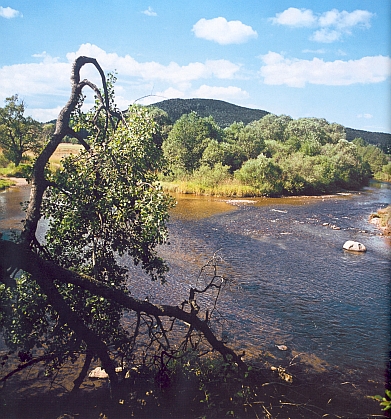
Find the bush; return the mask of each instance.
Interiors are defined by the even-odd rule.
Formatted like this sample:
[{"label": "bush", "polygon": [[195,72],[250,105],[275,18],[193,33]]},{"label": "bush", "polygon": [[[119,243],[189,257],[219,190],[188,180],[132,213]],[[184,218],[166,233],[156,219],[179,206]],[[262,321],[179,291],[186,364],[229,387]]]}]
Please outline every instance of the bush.
[{"label": "bush", "polygon": [[272,196],[281,195],[283,189],[283,185],[281,179],[282,172],[280,167],[272,162],[273,161],[262,154],[256,159],[251,159],[245,162],[241,168],[235,172],[235,178],[244,184],[255,188],[263,195]]}]

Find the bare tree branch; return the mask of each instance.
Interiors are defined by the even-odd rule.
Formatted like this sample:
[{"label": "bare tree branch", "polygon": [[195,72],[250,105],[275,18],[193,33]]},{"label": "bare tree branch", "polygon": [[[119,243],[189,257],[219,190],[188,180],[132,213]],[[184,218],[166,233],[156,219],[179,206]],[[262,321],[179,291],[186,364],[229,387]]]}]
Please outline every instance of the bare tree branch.
[{"label": "bare tree branch", "polygon": [[[58,292],[52,281],[56,280],[65,283],[71,283],[102,297],[119,304],[123,307],[139,313],[145,313],[156,318],[161,317],[176,318],[191,325],[194,329],[200,331],[205,337],[213,349],[217,351],[226,359],[230,359],[237,364],[241,368],[247,368],[241,357],[230,348],[225,345],[223,341],[217,339],[213,332],[210,328],[207,320],[200,319],[194,311],[188,312],[177,306],[153,304],[148,301],[141,301],[123,292],[123,290],[112,288],[88,276],[83,276],[63,268],[52,262],[44,260],[32,251],[19,244],[7,241],[0,241],[0,269],[9,261],[8,255],[13,254],[13,263],[19,268],[31,274],[35,277],[39,277],[39,285],[43,287],[46,292],[55,294],[56,296]],[[77,328],[81,327],[80,332],[84,335],[89,336],[89,333],[80,326],[75,324]],[[60,310],[66,310],[66,308],[60,307],[62,303],[58,303]],[[98,342],[93,344],[98,346]]]}]

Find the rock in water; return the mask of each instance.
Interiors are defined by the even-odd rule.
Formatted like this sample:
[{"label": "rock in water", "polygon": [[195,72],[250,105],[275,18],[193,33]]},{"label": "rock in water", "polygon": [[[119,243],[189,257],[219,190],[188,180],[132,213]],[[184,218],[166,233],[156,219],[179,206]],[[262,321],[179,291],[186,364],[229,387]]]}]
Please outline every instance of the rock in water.
[{"label": "rock in water", "polygon": [[350,251],[359,252],[366,252],[367,249],[366,248],[362,243],[354,241],[346,241],[343,246],[343,249]]},{"label": "rock in water", "polygon": [[88,377],[91,378],[96,378],[103,379],[108,378],[108,375],[105,370],[100,367],[97,367],[88,374]]}]

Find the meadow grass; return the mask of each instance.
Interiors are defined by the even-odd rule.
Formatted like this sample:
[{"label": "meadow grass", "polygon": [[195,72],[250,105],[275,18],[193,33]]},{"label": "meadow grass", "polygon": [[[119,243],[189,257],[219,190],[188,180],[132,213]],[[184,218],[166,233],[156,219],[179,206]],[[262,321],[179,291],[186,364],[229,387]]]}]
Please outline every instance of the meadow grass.
[{"label": "meadow grass", "polygon": [[54,171],[60,168],[61,166],[61,162],[62,158],[66,157],[72,154],[78,154],[81,149],[83,148],[81,145],[77,144],[64,143],[60,143],[56,150],[53,154],[49,160],[50,168],[50,170]]}]

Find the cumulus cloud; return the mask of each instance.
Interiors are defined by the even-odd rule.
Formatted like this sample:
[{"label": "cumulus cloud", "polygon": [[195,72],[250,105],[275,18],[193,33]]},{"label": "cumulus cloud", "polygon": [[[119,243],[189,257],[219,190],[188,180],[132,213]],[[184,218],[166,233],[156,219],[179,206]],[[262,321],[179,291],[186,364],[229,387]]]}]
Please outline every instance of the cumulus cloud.
[{"label": "cumulus cloud", "polygon": [[[110,53],[92,44],[83,44],[77,51],[68,53],[65,62],[57,57],[52,57],[45,52],[34,54],[33,58],[31,63],[0,67],[0,102],[10,95],[17,93],[21,95],[29,106],[27,113],[44,121],[52,119],[58,112],[58,106],[63,106],[70,94],[70,83],[69,79],[72,63],[80,55],[95,57],[105,72],[115,71],[120,75],[116,87],[116,100],[119,106],[124,108],[135,100],[151,93],[164,97],[185,97],[194,89],[193,84],[205,80],[227,80],[236,79],[242,67],[227,60],[208,60],[204,62],[192,62],[182,65],[172,61],[166,65],[154,61],[140,62],[129,55],[121,56],[115,53]],[[91,64],[82,68],[81,77],[86,78],[100,86],[99,74]],[[154,92],[155,83],[158,87],[158,93]],[[48,115],[44,118],[46,105]],[[91,96],[88,101],[94,101]]]},{"label": "cumulus cloud", "polygon": [[22,17],[22,14],[18,11],[9,7],[4,7],[0,6],[0,17],[2,17],[8,19],[14,18],[19,16]]},{"label": "cumulus cloud", "polygon": [[236,73],[240,70],[240,66],[233,63],[227,60],[208,60],[204,63],[196,62],[181,66],[177,63],[171,61],[167,66],[153,61],[141,63],[137,61],[129,55],[120,56],[115,53],[108,53],[94,44],[83,44],[76,52],[67,54],[68,61],[73,61],[78,56],[83,55],[95,57],[103,68],[110,69],[116,69],[121,76],[139,77],[148,80],[161,80],[171,82],[176,84],[187,83],[202,78],[215,77],[221,79],[230,79],[235,77]]},{"label": "cumulus cloud", "polygon": [[270,19],[274,24],[284,25],[288,26],[297,27],[309,27],[315,25],[317,20],[312,10],[306,9],[299,9],[291,7],[281,13],[277,13],[275,17]]},{"label": "cumulus cloud", "polygon": [[248,92],[238,87],[234,86],[223,87],[203,85],[198,88],[198,89],[194,91],[194,97],[203,98],[208,98],[224,100],[239,100],[248,98],[249,96]]},{"label": "cumulus cloud", "polygon": [[375,14],[365,10],[356,10],[352,12],[342,11],[335,9],[319,14],[315,14],[311,9],[300,9],[291,7],[278,14],[269,20],[274,24],[283,25],[291,27],[309,27],[318,28],[312,35],[310,39],[317,42],[328,43],[334,42],[340,40],[345,35],[349,35],[354,27],[367,28],[371,27],[371,20]]},{"label": "cumulus cloud", "polygon": [[253,38],[257,38],[258,34],[252,27],[244,24],[240,21],[237,20],[233,21],[228,21],[222,17],[217,17],[209,20],[204,18],[200,19],[193,27],[192,30],[196,37],[216,42],[222,45],[235,44],[239,44],[244,43]]},{"label": "cumulus cloud", "polygon": [[157,16],[157,13],[152,9],[153,8],[149,6],[148,9],[144,10],[142,13],[148,16]]},{"label": "cumulus cloud", "polygon": [[391,75],[391,58],[383,56],[369,56],[356,60],[351,60],[345,61],[339,60],[326,62],[323,59],[315,58],[311,60],[295,59],[289,59],[278,53],[274,52],[271,52],[261,57],[264,64],[260,70],[260,74],[263,78],[265,84],[272,85],[286,85],[292,87],[304,87],[307,83],[311,84],[335,86],[350,85],[359,83],[368,84],[381,82]]}]

